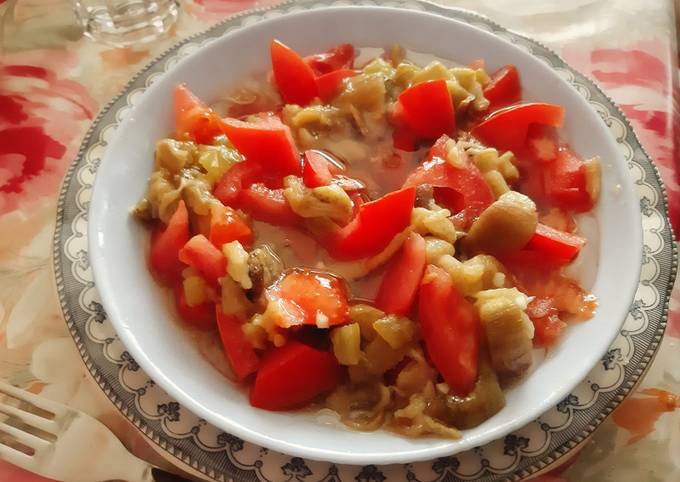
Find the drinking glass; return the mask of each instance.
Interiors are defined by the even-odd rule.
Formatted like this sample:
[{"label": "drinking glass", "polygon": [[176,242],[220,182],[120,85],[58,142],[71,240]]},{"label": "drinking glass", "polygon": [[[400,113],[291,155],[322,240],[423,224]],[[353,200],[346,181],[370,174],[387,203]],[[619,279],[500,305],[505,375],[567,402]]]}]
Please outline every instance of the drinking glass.
[{"label": "drinking glass", "polygon": [[97,41],[116,46],[125,46],[152,41],[164,35],[176,21],[180,11],[179,0],[74,0],[75,13],[84,30],[85,35]]}]

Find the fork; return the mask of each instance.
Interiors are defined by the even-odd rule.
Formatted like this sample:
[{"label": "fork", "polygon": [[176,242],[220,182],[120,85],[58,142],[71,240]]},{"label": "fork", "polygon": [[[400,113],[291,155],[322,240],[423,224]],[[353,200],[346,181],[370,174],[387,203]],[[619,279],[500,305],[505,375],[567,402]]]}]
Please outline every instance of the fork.
[{"label": "fork", "polygon": [[[130,482],[177,482],[189,480],[161,470],[132,455],[106,426],[87,414],[20,389],[0,380],[0,413],[7,415],[0,423],[0,458],[24,469],[52,479],[71,482],[85,482],[119,480]],[[96,448],[96,454],[87,449]]]}]

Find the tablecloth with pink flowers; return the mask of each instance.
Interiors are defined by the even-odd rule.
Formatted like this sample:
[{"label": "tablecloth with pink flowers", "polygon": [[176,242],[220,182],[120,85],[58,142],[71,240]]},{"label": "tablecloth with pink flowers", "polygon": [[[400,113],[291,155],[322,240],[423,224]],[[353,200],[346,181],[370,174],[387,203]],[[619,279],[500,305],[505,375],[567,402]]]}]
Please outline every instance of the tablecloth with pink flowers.
[{"label": "tablecloth with pink flowers", "polygon": [[[88,412],[109,426],[133,453],[158,465],[169,466],[154,446],[115,409],[87,373],[63,320],[54,286],[51,253],[57,198],[62,177],[76,155],[81,139],[100,108],[126,84],[130,77],[154,57],[181,38],[204,29],[234,12],[277,2],[266,0],[184,0],[179,22],[166,39],[132,48],[113,48],[84,39],[67,0],[0,0],[0,377],[38,394]],[[678,159],[679,125],[677,58],[674,6],[671,0],[543,0],[449,0],[441,2],[477,11],[514,30],[538,39],[560,53],[567,62],[599,83],[628,116],[641,141],[659,167],[668,192],[671,220],[680,234],[680,164]],[[671,300],[667,332],[657,356],[643,382],[602,425],[578,454],[540,479],[547,481],[680,481],[680,288],[677,284]],[[46,480],[0,461],[0,480],[20,482]]]}]

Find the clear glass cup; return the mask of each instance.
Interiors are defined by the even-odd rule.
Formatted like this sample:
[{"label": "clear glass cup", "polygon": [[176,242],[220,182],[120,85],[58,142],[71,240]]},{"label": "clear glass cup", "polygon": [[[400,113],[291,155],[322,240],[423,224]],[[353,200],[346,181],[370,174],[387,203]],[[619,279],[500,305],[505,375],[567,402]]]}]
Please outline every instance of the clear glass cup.
[{"label": "clear glass cup", "polygon": [[176,21],[180,11],[179,0],[73,0],[75,13],[84,30],[85,35],[97,41],[116,46],[125,46],[152,41],[164,35]]}]

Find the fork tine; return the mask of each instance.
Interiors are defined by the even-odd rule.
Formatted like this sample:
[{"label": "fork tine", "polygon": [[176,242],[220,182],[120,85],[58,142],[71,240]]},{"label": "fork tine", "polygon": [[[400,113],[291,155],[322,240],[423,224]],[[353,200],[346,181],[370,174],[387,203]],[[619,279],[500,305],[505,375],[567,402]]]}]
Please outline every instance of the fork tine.
[{"label": "fork tine", "polygon": [[10,416],[14,417],[31,426],[52,434],[57,435],[58,427],[55,422],[31,413],[3,403],[0,400],[0,412]]},{"label": "fork tine", "polygon": [[43,449],[50,445],[51,443],[41,438],[3,422],[0,422],[0,432],[3,432],[15,438],[20,443],[37,451],[38,450]]},{"label": "fork tine", "polygon": [[17,466],[25,469],[30,470],[33,461],[32,456],[26,454],[0,442],[0,459],[8,462]]},{"label": "fork tine", "polygon": [[37,396],[25,390],[17,388],[10,384],[0,380],[0,391],[17,399],[31,403],[38,408],[56,415],[55,408],[48,400]]}]

